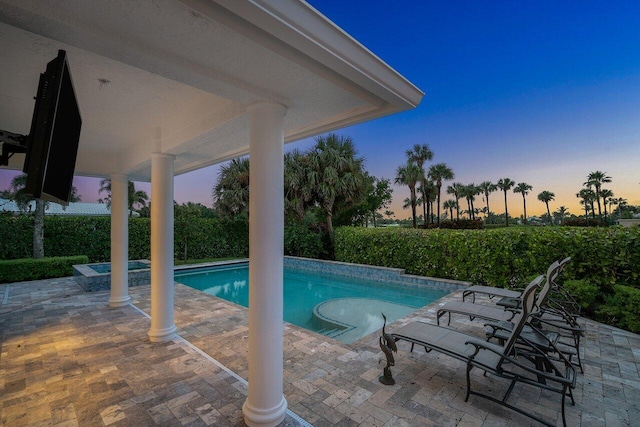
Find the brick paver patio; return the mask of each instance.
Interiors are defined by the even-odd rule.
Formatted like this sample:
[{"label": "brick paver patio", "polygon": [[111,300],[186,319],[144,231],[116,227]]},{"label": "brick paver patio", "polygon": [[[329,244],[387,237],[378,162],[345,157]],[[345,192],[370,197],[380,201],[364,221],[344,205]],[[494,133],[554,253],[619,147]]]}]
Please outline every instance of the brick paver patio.
[{"label": "brick paver patio", "polygon": [[[163,344],[152,343],[147,339],[150,286],[131,287],[132,305],[114,309],[107,308],[108,292],[84,293],[71,278],[0,285],[0,423],[7,426],[52,426],[243,425],[241,407],[246,397],[247,359],[247,309],[177,284],[175,319],[180,337]],[[313,425],[366,426],[455,426],[536,425],[530,419],[475,396],[465,403],[465,364],[449,357],[420,349],[409,354],[409,345],[401,342],[393,370],[396,386],[384,386],[377,381],[385,362],[375,334],[349,346],[289,324],[285,328],[284,389],[291,413],[283,425],[304,425],[300,418]],[[637,425],[640,418],[640,336],[591,321],[583,321],[588,331],[582,353],[586,372],[578,375],[574,406],[567,404],[568,425],[597,426]],[[558,395],[518,386],[510,399],[518,405],[532,409],[561,426]],[[506,390],[506,381],[474,373],[474,386],[497,394]],[[390,330],[412,320],[435,321],[435,308],[443,299],[389,326]],[[482,337],[482,324],[457,317],[451,325]],[[461,299],[459,292],[445,298]]]}]

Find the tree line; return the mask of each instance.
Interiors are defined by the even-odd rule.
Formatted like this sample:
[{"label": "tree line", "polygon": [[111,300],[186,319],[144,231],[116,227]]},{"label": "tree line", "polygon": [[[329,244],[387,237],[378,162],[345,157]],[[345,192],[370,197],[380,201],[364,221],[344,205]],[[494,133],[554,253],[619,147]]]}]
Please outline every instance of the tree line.
[{"label": "tree line", "polygon": [[[507,227],[510,223],[508,208],[508,195],[510,191],[522,196],[523,210],[522,223],[527,224],[529,218],[527,214],[527,197],[534,188],[526,182],[517,182],[509,178],[501,178],[495,183],[486,180],[477,186],[474,182],[466,185],[456,181],[446,187],[446,194],[451,195],[452,199],[441,201],[443,181],[452,181],[455,177],[454,171],[444,163],[436,163],[426,168],[426,162],[433,159],[434,154],[426,144],[417,144],[406,151],[407,161],[396,169],[395,183],[408,186],[410,197],[406,199],[403,207],[411,210],[413,229],[418,227],[418,207],[422,206],[422,227],[440,227],[441,218],[451,221],[460,221],[462,213],[467,215],[469,220],[476,220],[480,213],[484,214],[486,223],[495,223],[501,219]],[[576,194],[585,210],[585,220],[589,226],[589,213],[591,213],[592,224],[604,225],[609,223],[608,213],[612,212],[611,205],[619,206],[618,216],[624,207],[630,208],[625,199],[615,199],[612,191],[604,188],[603,184],[612,182],[612,178],[600,170],[589,173],[582,189]],[[545,204],[547,214],[542,216],[546,224],[562,224],[570,214],[566,206],[561,206],[552,214],[548,203],[555,200],[555,194],[547,189],[537,194],[537,200]],[[504,196],[504,214],[497,215],[491,211],[489,195],[500,190]],[[485,206],[479,209],[475,204],[477,196],[482,196]],[[466,201],[466,209],[461,207]],[[596,219],[595,205],[598,210]],[[441,206],[445,213],[441,215]]]}]

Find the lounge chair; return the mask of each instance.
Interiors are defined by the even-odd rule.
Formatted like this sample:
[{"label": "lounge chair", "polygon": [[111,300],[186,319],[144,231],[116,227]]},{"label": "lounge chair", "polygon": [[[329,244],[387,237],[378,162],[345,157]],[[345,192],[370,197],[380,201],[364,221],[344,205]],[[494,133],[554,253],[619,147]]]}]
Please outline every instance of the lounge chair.
[{"label": "lounge chair", "polygon": [[[574,364],[579,367],[581,372],[584,372],[580,351],[580,344],[581,338],[584,334],[584,328],[577,321],[577,315],[566,309],[561,301],[550,298],[549,293],[562,287],[555,280],[571,258],[566,258],[559,263],[555,274],[548,271],[547,276],[553,278],[546,283],[554,286],[550,288],[545,286],[541,292],[540,306],[536,308],[532,314],[531,325],[527,325],[523,330],[522,334],[544,351],[553,351],[558,347],[571,361],[574,354],[578,361]],[[506,339],[513,325],[510,321],[498,320],[492,320],[485,327],[488,340],[494,338],[502,341]],[[550,348],[547,344],[548,339],[553,342],[555,348]]]},{"label": "lounge chair", "polygon": [[[472,303],[465,301],[448,301],[437,309],[437,323],[440,324],[440,318],[448,313],[448,319],[450,323],[452,313],[469,316],[472,320],[476,318],[494,322],[500,322],[502,321],[511,322],[515,314],[520,309],[511,310],[498,307]],[[544,303],[552,284],[556,277],[559,269],[559,262],[554,262],[549,267],[547,271],[545,284],[540,292],[540,296],[536,303],[536,312]],[[524,291],[520,294],[524,295]]]},{"label": "lounge chair", "polygon": [[[470,294],[472,297],[472,302],[475,302],[475,298],[476,294],[482,294],[487,295],[491,299],[498,297],[503,301],[506,299],[519,299],[522,293],[522,289],[516,290],[495,287],[493,286],[473,285],[463,291],[463,302]],[[559,262],[562,269],[572,258],[568,257]]]},{"label": "lounge chair", "polygon": [[[567,300],[565,301],[568,302],[575,303],[575,299],[560,285],[558,284],[556,280],[560,275],[568,263],[571,259],[571,257],[566,257],[566,258],[558,262],[557,272],[555,278],[552,282],[552,288],[550,289],[550,293],[544,301],[548,304],[552,303],[555,304],[563,304],[566,302],[557,298],[557,295],[561,295],[571,299],[571,301]],[[518,309],[520,304],[520,297],[512,297],[504,296],[495,304],[507,309]],[[556,294],[552,298],[552,293]]]},{"label": "lounge chair", "polygon": [[[563,424],[566,425],[564,405],[567,394],[574,405],[572,390],[575,386],[575,371],[569,361],[564,361],[565,372],[560,371],[545,353],[534,350],[521,353],[519,358],[515,344],[535,304],[535,290],[545,278],[539,276],[528,285],[523,294],[523,306],[521,311],[514,316],[514,326],[509,337],[502,346],[484,341],[478,338],[446,327],[420,322],[413,322],[395,330],[391,335],[395,341],[407,341],[411,343],[411,352],[416,344],[424,347],[427,352],[434,350],[458,359],[467,363],[466,376],[467,391],[465,401],[473,394],[493,401],[549,426],[555,425],[529,412],[511,405],[507,401],[515,385],[521,383],[560,393]],[[511,381],[510,385],[501,399],[472,390],[470,372],[475,366],[486,372]],[[535,367],[544,366],[545,371]],[[535,362],[532,367],[529,361]]]}]

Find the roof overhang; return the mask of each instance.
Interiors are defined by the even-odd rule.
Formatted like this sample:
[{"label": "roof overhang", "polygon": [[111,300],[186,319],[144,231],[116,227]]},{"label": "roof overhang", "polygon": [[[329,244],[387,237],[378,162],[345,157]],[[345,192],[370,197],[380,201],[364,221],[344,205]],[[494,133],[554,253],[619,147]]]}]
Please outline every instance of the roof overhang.
[{"label": "roof overhang", "polygon": [[[380,59],[305,2],[296,0],[203,0],[111,1],[61,0],[54,2],[42,0],[0,0],[0,51],[3,61],[0,83],[0,130],[28,134],[39,75],[59,49],[66,49],[83,122],[76,171],[77,175],[104,176],[114,173],[128,174],[134,180],[150,180],[150,153],[164,152],[176,155],[175,172],[180,174],[248,153],[249,132],[247,107],[255,102],[272,101],[286,105],[285,141],[290,142],[415,107],[420,103],[423,93]],[[16,156],[12,168],[22,168],[20,156]]]}]

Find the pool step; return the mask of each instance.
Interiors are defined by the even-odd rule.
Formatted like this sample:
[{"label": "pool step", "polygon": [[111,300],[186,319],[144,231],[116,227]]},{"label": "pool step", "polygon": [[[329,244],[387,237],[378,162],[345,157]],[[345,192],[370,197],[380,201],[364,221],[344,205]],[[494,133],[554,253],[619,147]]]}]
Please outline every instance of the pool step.
[{"label": "pool step", "polygon": [[328,329],[324,329],[324,328],[316,332],[332,338],[334,338],[344,331],[340,328]]}]

